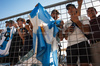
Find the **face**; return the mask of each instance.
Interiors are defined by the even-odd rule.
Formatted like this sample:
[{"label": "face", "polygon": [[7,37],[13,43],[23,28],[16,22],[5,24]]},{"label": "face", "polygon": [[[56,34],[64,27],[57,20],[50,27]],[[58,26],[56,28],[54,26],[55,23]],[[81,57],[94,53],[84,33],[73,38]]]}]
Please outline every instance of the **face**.
[{"label": "face", "polygon": [[91,8],[87,10],[87,13],[88,17],[93,18],[91,17],[96,17],[97,11],[96,11],[92,8]]},{"label": "face", "polygon": [[19,27],[22,28],[23,26],[23,22],[21,21],[19,21],[17,22]]},{"label": "face", "polygon": [[6,23],[6,27],[9,26],[9,23]]},{"label": "face", "polygon": [[12,23],[9,23],[9,27],[12,27],[13,26]]},{"label": "face", "polygon": [[29,22],[30,27],[33,28],[33,26],[31,22]]},{"label": "face", "polygon": [[75,15],[77,13],[77,9],[75,7],[71,6],[70,7],[69,5],[68,10],[69,15]]},{"label": "face", "polygon": [[56,12],[53,12],[51,15],[54,20],[56,20],[60,17],[57,16],[60,15]]}]

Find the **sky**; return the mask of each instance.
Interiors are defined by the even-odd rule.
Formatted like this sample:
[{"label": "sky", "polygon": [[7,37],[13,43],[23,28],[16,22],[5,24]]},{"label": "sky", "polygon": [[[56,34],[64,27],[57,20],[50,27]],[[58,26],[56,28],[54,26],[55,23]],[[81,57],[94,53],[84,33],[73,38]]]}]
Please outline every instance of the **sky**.
[{"label": "sky", "polygon": [[33,9],[37,3],[41,3],[43,7],[44,6],[51,5],[52,4],[64,1],[66,0],[0,0],[0,19],[14,15],[28,11],[33,10]]},{"label": "sky", "polygon": [[[0,0],[0,19],[8,17],[14,15],[28,11],[33,10],[35,6],[37,3],[41,3],[42,6],[46,6],[60,2],[65,1],[66,0]],[[85,2],[96,1],[94,0],[82,0]],[[100,2],[94,2],[95,5],[98,5]],[[91,6],[93,4],[89,3],[91,4],[87,4],[87,6]],[[100,7],[98,7],[97,10],[100,11]],[[83,14],[86,12],[82,12]],[[99,1],[100,0],[98,0],[98,1]]]}]

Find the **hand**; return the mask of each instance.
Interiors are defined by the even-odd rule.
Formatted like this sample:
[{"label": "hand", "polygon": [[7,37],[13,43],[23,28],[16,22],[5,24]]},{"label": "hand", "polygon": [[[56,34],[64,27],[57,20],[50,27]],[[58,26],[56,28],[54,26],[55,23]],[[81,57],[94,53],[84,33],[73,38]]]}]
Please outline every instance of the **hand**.
[{"label": "hand", "polygon": [[2,31],[3,30],[0,30],[0,34]]},{"label": "hand", "polygon": [[81,14],[81,8],[83,0],[79,0],[77,1],[78,3],[77,15],[80,16]]},{"label": "hand", "polygon": [[29,31],[30,30],[29,25],[25,25],[25,28]]},{"label": "hand", "polygon": [[65,22],[61,21],[60,26],[61,30],[63,27],[64,23]]},{"label": "hand", "polygon": [[74,32],[74,26],[70,26],[70,28],[69,26],[65,32],[65,34],[68,34]]},{"label": "hand", "polygon": [[35,7],[39,6],[38,5],[37,3]]},{"label": "hand", "polygon": [[19,24],[15,23],[12,25],[16,28],[19,26],[17,25]]},{"label": "hand", "polygon": [[64,37],[63,36],[62,31],[59,31],[58,34],[59,39],[60,37],[60,41],[62,41]]},{"label": "hand", "polygon": [[77,1],[79,6],[80,3],[81,5],[83,1],[83,0],[79,0]]},{"label": "hand", "polygon": [[42,24],[40,24],[41,30],[44,36],[46,33],[45,32],[44,25]]}]

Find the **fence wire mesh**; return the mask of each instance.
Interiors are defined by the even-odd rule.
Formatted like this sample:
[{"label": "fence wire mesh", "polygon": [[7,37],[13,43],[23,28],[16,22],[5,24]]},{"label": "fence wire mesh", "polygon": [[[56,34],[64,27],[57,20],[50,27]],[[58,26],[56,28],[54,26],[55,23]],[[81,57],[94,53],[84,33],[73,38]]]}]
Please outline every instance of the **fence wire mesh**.
[{"label": "fence wire mesh", "polygon": [[[8,66],[12,65],[13,66],[13,65],[18,66],[18,65],[23,66],[42,66],[41,62],[37,60],[35,56],[33,55],[32,42],[33,38],[32,40],[31,34],[30,36],[28,31],[26,37],[26,38],[24,42],[25,44],[23,48],[22,45],[23,47],[23,43],[19,35],[17,34],[19,33],[14,34],[13,36],[14,36],[11,43],[10,51],[9,56],[4,57],[0,57],[0,66]],[[59,20],[63,20],[66,25],[67,22],[67,27],[69,26],[68,23],[69,25],[68,21],[70,20],[70,15],[69,15],[67,10],[66,9],[66,5],[70,3],[71,4],[75,4],[76,7],[78,7],[77,1],[73,1],[73,0],[71,1],[66,1],[51,5],[45,7],[49,14],[51,14],[51,13],[53,9],[57,9],[60,13],[59,18]],[[58,59],[59,66],[66,66],[68,65],[67,62],[68,61],[66,57],[67,57],[66,48],[67,50],[68,45],[71,45],[74,40],[70,40],[70,37],[68,42],[65,38],[61,41],[60,40],[61,45],[60,49],[62,50],[58,51],[59,55],[58,56],[59,61]],[[97,12],[98,12],[97,15],[98,17],[100,14],[100,0],[83,0],[81,11],[81,15],[84,16],[85,16],[89,19],[90,19],[87,15],[87,10],[89,7],[93,7],[96,8]],[[26,20],[30,18],[28,16],[31,11],[30,11],[23,13],[13,16],[2,19],[0,19],[0,38],[1,36],[2,31],[6,28],[6,23],[4,22],[11,20],[13,20],[16,24],[17,22],[15,21],[19,18],[24,18]],[[94,66],[98,66],[100,65],[99,61],[98,63],[93,63],[91,61],[91,64],[88,60],[88,63],[93,65],[94,64]],[[78,37],[77,36],[78,35],[81,33],[78,33],[77,30],[75,34],[78,34],[73,39],[77,39],[77,40],[78,43],[79,41],[80,43],[81,39],[80,40],[76,38]],[[80,60],[80,57],[76,55],[73,56],[78,57],[77,65],[80,66],[81,66],[80,63],[79,58]],[[79,50],[80,49],[84,49],[84,48],[88,49],[90,47],[79,48],[78,44],[77,47],[78,50]],[[100,32],[100,23],[98,23],[99,31],[96,32]],[[93,50],[97,48],[97,47],[92,46],[92,48]],[[73,49],[71,47],[69,48],[73,50],[75,49],[77,48],[75,48]],[[99,53],[95,54],[95,56],[99,55],[97,54]],[[89,56],[91,56],[94,54],[90,54]],[[72,61],[74,60],[71,60],[71,64],[72,66]],[[93,40],[96,38],[92,37]],[[88,54],[87,55],[88,51],[86,51],[87,56]],[[100,40],[100,36],[98,39]],[[80,52],[78,51],[78,52],[80,55]],[[20,49],[25,48],[22,50]],[[71,54],[70,57],[72,56]],[[100,47],[99,45],[98,47]],[[88,59],[89,61],[89,58]],[[99,65],[96,65],[97,64]]]}]

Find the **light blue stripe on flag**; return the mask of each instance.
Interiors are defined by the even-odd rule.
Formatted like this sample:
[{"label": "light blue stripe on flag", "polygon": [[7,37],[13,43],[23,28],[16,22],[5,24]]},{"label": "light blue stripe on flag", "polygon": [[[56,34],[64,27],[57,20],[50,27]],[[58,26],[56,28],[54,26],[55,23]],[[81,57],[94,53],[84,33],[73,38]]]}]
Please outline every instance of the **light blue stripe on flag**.
[{"label": "light blue stripe on flag", "polygon": [[[50,15],[42,6],[39,2],[38,5],[38,6],[33,9],[29,16],[30,19],[32,23],[33,27],[33,45],[34,53],[37,53],[36,58],[40,61],[41,61],[43,66],[50,66],[51,64],[51,60],[49,59],[51,59],[50,55],[52,54],[53,58],[52,56],[53,65],[56,66],[58,66],[57,52],[57,48],[56,39],[55,38],[58,31],[59,31],[55,24],[55,21],[54,20]],[[42,25],[40,24],[43,24],[44,32],[46,34],[43,34],[43,33],[40,26]]]}]

